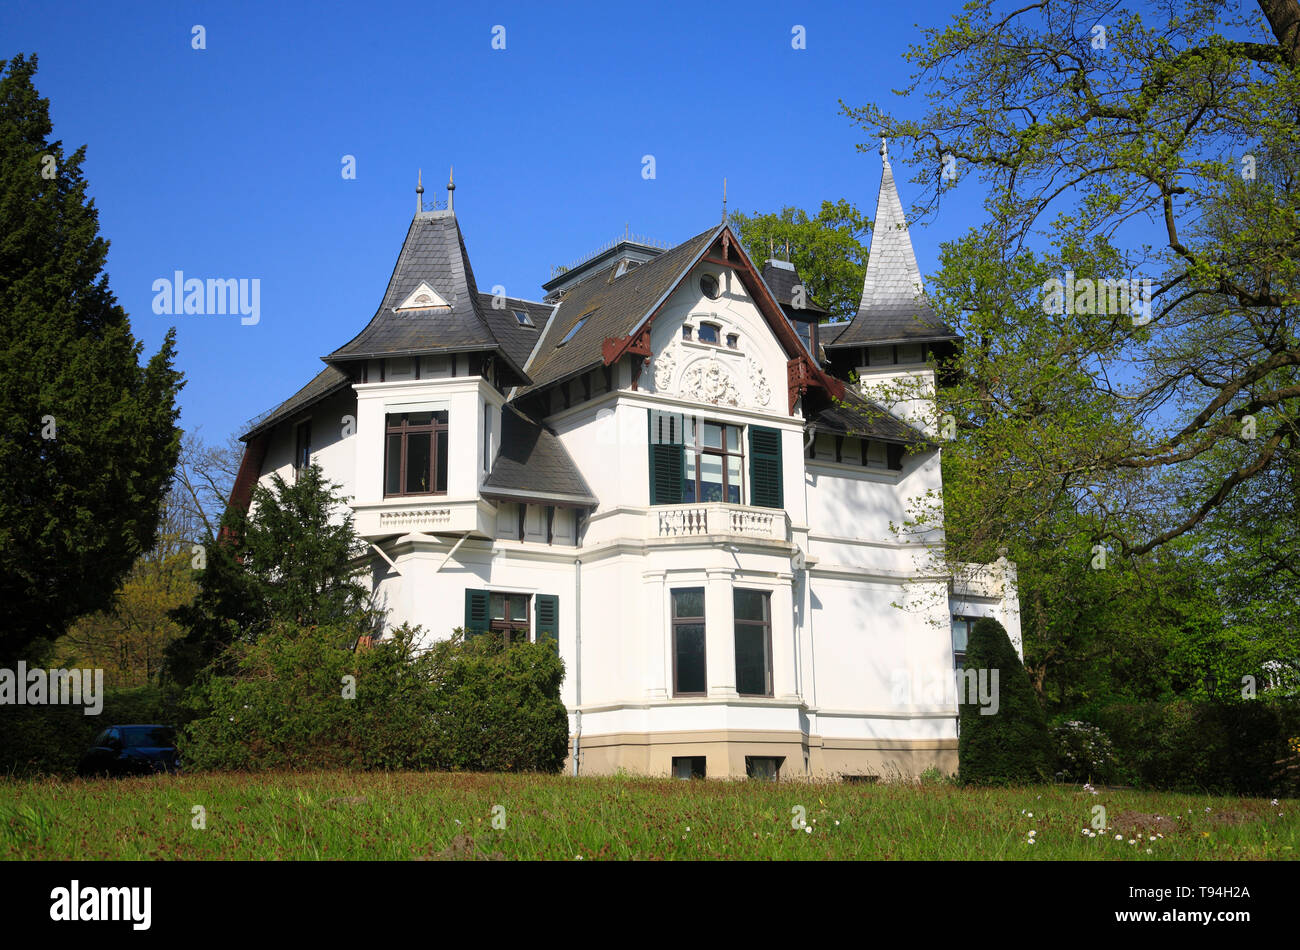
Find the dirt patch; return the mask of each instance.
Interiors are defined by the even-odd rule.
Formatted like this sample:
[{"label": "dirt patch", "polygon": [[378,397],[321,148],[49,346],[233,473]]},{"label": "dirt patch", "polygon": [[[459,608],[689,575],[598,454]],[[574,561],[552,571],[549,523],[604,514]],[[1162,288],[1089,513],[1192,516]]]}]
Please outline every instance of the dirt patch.
[{"label": "dirt patch", "polygon": [[431,845],[429,852],[416,858],[416,860],[430,861],[453,860],[489,861],[505,861],[505,856],[498,852],[487,852],[479,848],[473,836],[468,832],[461,832],[441,851],[433,852]]}]

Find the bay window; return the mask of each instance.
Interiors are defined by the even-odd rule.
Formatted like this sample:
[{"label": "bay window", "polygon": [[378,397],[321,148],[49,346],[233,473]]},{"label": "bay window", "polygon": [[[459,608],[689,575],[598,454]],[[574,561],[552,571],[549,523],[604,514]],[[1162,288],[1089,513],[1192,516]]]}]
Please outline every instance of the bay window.
[{"label": "bay window", "polygon": [[448,413],[444,410],[387,414],[386,419],[386,437],[384,491],[385,497],[424,494],[445,494],[447,489],[448,451]]}]

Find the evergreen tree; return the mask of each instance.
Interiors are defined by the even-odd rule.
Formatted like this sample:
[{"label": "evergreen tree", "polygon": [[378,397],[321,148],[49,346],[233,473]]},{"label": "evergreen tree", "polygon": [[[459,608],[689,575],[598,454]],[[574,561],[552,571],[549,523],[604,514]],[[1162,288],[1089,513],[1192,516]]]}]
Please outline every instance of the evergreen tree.
[{"label": "evergreen tree", "polygon": [[[959,780],[964,784],[975,785],[1032,784],[1050,779],[1050,740],[1045,717],[1025,670],[1003,626],[994,619],[984,618],[976,622],[970,634],[963,673],[969,682],[972,673],[996,699],[996,706],[981,706],[975,689],[968,687],[960,690]],[[997,674],[996,686],[992,686],[994,670]]]},{"label": "evergreen tree", "polygon": [[179,447],[176,398],[183,381],[173,367],[175,334],[170,331],[158,352],[141,367],[142,345],[133,338],[127,316],[110,290],[104,268],[109,243],[98,235],[98,215],[81,171],[85,146],[66,156],[61,141],[53,140],[48,100],[40,97],[32,82],[38,60],[22,57],[0,62],[0,602],[4,602],[5,622],[0,628],[0,661],[36,656],[77,617],[105,607],[139,555],[151,547]]},{"label": "evergreen tree", "polygon": [[168,649],[167,674],[178,683],[188,683],[232,643],[255,641],[277,621],[302,627],[329,626],[351,630],[354,637],[372,630],[378,617],[368,587],[360,579],[367,569],[366,545],[355,532],[351,512],[337,491],[339,486],[325,480],[319,466],[312,462],[291,481],[276,475],[253,490],[249,513],[229,508],[222,520],[219,536],[206,545],[206,566],[198,572],[199,590],[193,603],[179,608],[174,615],[188,633]]}]

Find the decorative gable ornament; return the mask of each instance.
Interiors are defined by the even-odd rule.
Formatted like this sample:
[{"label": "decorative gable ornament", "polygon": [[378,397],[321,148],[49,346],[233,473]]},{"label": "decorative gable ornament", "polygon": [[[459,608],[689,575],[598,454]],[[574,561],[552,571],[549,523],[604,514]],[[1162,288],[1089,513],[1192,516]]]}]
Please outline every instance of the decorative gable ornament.
[{"label": "decorative gable ornament", "polygon": [[450,309],[450,304],[425,282],[421,282],[419,286],[410,294],[402,304],[395,308],[393,312],[401,312],[414,310],[435,309],[439,308]]}]

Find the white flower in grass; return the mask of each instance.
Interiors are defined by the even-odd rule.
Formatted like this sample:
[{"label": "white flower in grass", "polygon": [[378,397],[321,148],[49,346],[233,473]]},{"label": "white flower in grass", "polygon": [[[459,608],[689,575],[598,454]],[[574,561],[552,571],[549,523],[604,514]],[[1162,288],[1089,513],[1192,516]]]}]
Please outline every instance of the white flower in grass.
[{"label": "white flower in grass", "polygon": [[1122,834],[1116,834],[1115,836],[1115,840],[1123,840],[1123,838]]},{"label": "white flower in grass", "polygon": [[1147,854],[1152,854],[1153,852],[1151,848],[1147,848],[1146,851]]},{"label": "white flower in grass", "polygon": [[685,831],[689,833],[691,830],[692,829],[688,826],[686,826],[685,829]]},{"label": "white flower in grass", "polygon": [[1279,802],[1278,799],[1274,799],[1272,800],[1271,801],[1271,805],[1276,806],[1280,803]]},{"label": "white flower in grass", "polygon": [[1129,839],[1128,843],[1131,845],[1136,845],[1137,841],[1134,839]]},{"label": "white flower in grass", "polygon": [[813,833],[813,829],[810,825],[806,825],[804,829],[807,834],[809,834]]},{"label": "white flower in grass", "polygon": [[834,824],[837,826],[841,825],[839,820],[835,820]]}]

